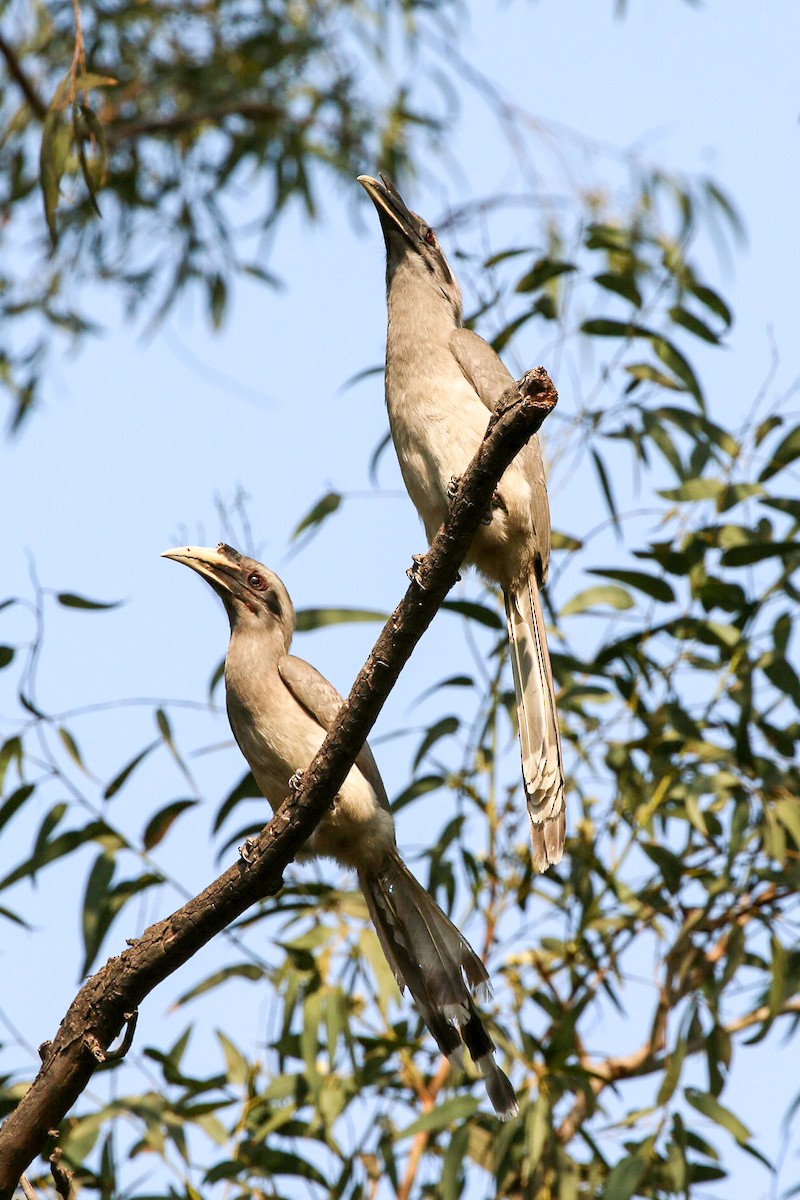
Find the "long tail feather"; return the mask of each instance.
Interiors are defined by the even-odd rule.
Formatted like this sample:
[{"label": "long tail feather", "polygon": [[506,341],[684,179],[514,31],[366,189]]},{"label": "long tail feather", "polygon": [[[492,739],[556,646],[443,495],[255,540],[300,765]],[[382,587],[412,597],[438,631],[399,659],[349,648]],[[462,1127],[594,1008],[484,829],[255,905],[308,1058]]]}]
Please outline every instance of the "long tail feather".
[{"label": "long tail feather", "polygon": [[513,677],[515,686],[523,776],[531,825],[534,865],[540,872],[559,862],[562,856],[565,831],[565,799],[561,743],[555,701],[553,679],[537,582],[532,573],[520,586],[504,592]]},{"label": "long tail feather", "polygon": [[494,1061],[494,1045],[475,1007],[473,993],[490,996],[489,977],[482,962],[449,919],[406,867],[397,853],[393,853],[378,872],[359,874],[362,890],[382,948],[401,990],[407,987],[426,1025],[442,1052],[454,1063],[458,1063],[462,1045],[466,1046],[483,1077],[491,1103],[501,1119],[509,1119],[519,1111],[511,1082]]}]

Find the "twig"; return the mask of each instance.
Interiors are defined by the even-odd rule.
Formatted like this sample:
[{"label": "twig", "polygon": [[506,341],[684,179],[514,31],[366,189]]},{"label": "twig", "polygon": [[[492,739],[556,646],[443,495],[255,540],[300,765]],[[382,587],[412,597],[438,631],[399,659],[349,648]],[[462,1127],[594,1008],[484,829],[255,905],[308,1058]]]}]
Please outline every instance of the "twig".
[{"label": "twig", "polygon": [[62,1159],[63,1153],[60,1147],[55,1147],[50,1155],[49,1160],[52,1175],[57,1193],[64,1200],[76,1200],[73,1184],[73,1172],[62,1165]]},{"label": "twig", "polygon": [[[283,119],[284,113],[274,103],[263,101],[251,101],[240,98],[232,98],[229,102],[200,108],[193,108],[167,116],[147,118],[125,121],[110,121],[107,126],[107,137],[110,145],[142,136],[169,135],[191,128],[204,122],[217,123],[231,116],[239,116],[253,120],[273,120],[279,116]],[[299,122],[298,128],[302,127],[305,122]]]},{"label": "twig", "polygon": [[544,368],[536,368],[507,390],[490,420],[487,432],[457,491],[446,520],[417,569],[414,580],[383,631],[316,757],[304,774],[297,794],[287,798],[249,849],[248,863],[241,860],[175,913],[145,930],[136,944],[110,960],[82,987],[64,1018],[33,1084],[0,1130],[0,1200],[10,1200],[20,1176],[40,1150],[49,1130],[60,1122],[84,1090],[99,1062],[87,1049],[87,1037],[106,1049],[118,1034],[127,1017],[153,989],[252,904],[280,890],[284,870],[328,810],[408,658],[453,584],[498,482],[513,457],[534,434],[557,402],[556,392]]},{"label": "twig", "polygon": [[[409,1200],[411,1189],[414,1183],[421,1158],[430,1140],[430,1131],[420,1131],[414,1136],[409,1153],[403,1178],[397,1192],[397,1200]],[[446,1083],[449,1077],[451,1069],[449,1060],[443,1055],[440,1064],[425,1095],[421,1099],[420,1106],[423,1112],[432,1111],[439,1093]]]},{"label": "twig", "polygon": [[37,92],[33,84],[24,71],[14,49],[0,33],[0,51],[6,62],[9,72],[23,93],[34,115],[40,120],[44,120],[48,110],[47,106]]}]

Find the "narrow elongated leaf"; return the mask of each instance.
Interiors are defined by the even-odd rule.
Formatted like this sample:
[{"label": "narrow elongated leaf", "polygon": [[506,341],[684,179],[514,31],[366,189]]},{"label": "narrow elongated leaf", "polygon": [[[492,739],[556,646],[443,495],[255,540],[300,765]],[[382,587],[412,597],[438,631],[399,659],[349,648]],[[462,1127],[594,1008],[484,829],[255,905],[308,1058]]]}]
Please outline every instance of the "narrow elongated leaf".
[{"label": "narrow elongated leaf", "polygon": [[340,493],[333,491],[329,491],[318,501],[301,520],[291,534],[291,539],[295,540],[303,531],[311,529],[316,530],[326,518],[338,510],[342,502],[342,497]]},{"label": "narrow elongated leaf", "polygon": [[591,447],[590,454],[595,467],[613,526],[619,534],[619,515],[610,479],[604,461],[595,449]]},{"label": "narrow elongated leaf", "polygon": [[646,1165],[642,1159],[632,1156],[628,1156],[616,1164],[609,1175],[602,1194],[603,1200],[628,1200],[635,1195],[640,1181],[644,1173]]},{"label": "narrow elongated leaf", "polygon": [[675,324],[682,326],[694,335],[712,344],[719,344],[719,337],[706,323],[682,306],[673,306],[669,311],[669,315]]},{"label": "narrow elongated leaf", "polygon": [[58,726],[58,735],[69,755],[79,768],[85,770],[84,764],[77,744],[72,734],[64,726]]},{"label": "narrow elongated leaf", "polygon": [[381,611],[351,608],[331,608],[309,608],[298,610],[296,614],[296,628],[298,632],[305,632],[331,625],[352,623],[375,622],[385,623],[389,614]]},{"label": "narrow elongated leaf", "polygon": [[111,781],[106,787],[104,793],[104,799],[111,799],[124,785],[130,776],[136,768],[145,758],[160,742],[153,742],[133,758]]},{"label": "narrow elongated leaf", "polygon": [[721,296],[709,287],[698,284],[689,284],[689,291],[707,308],[722,319],[726,327],[730,327],[733,321],[733,316],[731,310]]},{"label": "narrow elongated leaf", "polygon": [[695,373],[688,361],[673,344],[663,337],[657,336],[652,339],[653,347],[657,356],[685,385],[689,392],[693,394],[701,406],[703,405],[703,397],[699,382]]},{"label": "narrow elongated leaf", "polygon": [[520,279],[515,289],[519,293],[527,293],[541,289],[545,284],[561,275],[574,272],[577,268],[574,264],[565,261],[561,261],[548,258],[540,258],[534,264],[533,268]]},{"label": "narrow elongated leaf", "polygon": [[441,606],[443,610],[454,613],[492,629],[497,630],[504,628],[504,622],[497,611],[487,606],[473,601],[459,600],[445,600]]},{"label": "narrow elongated leaf", "polygon": [[634,602],[630,595],[624,588],[612,585],[589,588],[577,594],[565,605],[561,611],[562,616],[579,614],[600,606],[607,606],[617,610],[625,610],[633,607]]},{"label": "narrow elongated leaf", "polygon": [[57,243],[56,209],[58,205],[61,180],[64,174],[72,138],[72,131],[65,119],[60,100],[63,88],[63,82],[56,93],[53,104],[47,114],[43,125],[40,152],[40,181],[46,222],[53,246]]},{"label": "narrow elongated leaf", "polygon": [[645,363],[627,364],[624,369],[635,379],[645,382],[651,382],[666,389],[683,391],[683,385],[651,364]]},{"label": "narrow elongated leaf", "polygon": [[62,606],[70,608],[89,610],[106,610],[118,607],[123,601],[105,602],[93,600],[83,596],[67,592],[57,593],[57,600]]},{"label": "narrow elongated leaf", "polygon": [[700,478],[698,479],[690,479],[676,488],[660,490],[658,494],[668,500],[683,502],[691,502],[715,498],[726,488],[722,480],[710,478]]},{"label": "narrow elongated leaf", "polygon": [[460,727],[460,720],[454,716],[449,716],[441,719],[429,728],[415,756],[412,769],[415,772],[430,749],[440,740],[445,737],[452,736]]},{"label": "narrow elongated leaf", "polygon": [[142,840],[145,849],[150,850],[160,843],[167,834],[172,825],[183,812],[196,805],[197,801],[190,799],[181,799],[168,804],[158,811],[149,821],[143,834]]},{"label": "narrow elongated leaf", "polygon": [[724,551],[721,560],[724,565],[734,567],[749,565],[774,557],[787,558],[800,557],[800,542],[766,542],[736,546]]},{"label": "narrow elongated leaf", "polygon": [[404,1139],[422,1132],[429,1132],[441,1129],[452,1123],[472,1116],[478,1107],[478,1102],[476,1098],[471,1096],[457,1096],[446,1101],[429,1112],[424,1114],[397,1134],[398,1139]]},{"label": "narrow elongated leaf", "polygon": [[617,273],[606,272],[595,275],[594,280],[599,286],[621,296],[629,301],[636,307],[641,307],[642,297],[633,272]]},{"label": "narrow elongated leaf", "polygon": [[742,1122],[728,1109],[719,1102],[716,1097],[688,1086],[684,1091],[685,1097],[689,1104],[700,1113],[724,1128],[734,1137],[738,1144],[744,1146],[751,1138],[750,1132]]},{"label": "narrow elongated leaf", "polygon": [[634,322],[627,322],[609,318],[594,318],[585,321],[581,326],[581,332],[587,335],[607,337],[616,337],[628,339],[637,337],[654,338],[654,332]]},{"label": "narrow elongated leaf", "polygon": [[0,831],[8,823],[27,800],[34,793],[35,789],[33,785],[27,784],[19,787],[4,799],[0,807]]},{"label": "narrow elongated leaf", "polygon": [[260,982],[264,976],[263,968],[254,963],[236,963],[215,972],[183,994],[174,1002],[176,1007],[182,1006],[202,995],[219,987],[232,980],[241,979],[251,982]]},{"label": "narrow elongated leaf", "polygon": [[634,570],[614,569],[590,569],[589,573],[616,580],[645,593],[655,599],[665,603],[674,602],[675,594],[671,585],[665,579]]},{"label": "narrow elongated leaf", "polygon": [[763,483],[800,457],[800,425],[797,425],[786,435],[771,454],[770,460],[759,475],[759,481]]}]

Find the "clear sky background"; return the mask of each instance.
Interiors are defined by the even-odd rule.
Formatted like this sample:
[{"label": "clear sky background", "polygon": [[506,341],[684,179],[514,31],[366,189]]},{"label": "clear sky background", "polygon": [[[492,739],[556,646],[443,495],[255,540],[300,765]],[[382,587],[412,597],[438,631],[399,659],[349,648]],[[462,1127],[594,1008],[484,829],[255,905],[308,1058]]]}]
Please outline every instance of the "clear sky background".
[{"label": "clear sky background", "polygon": [[[223,610],[198,579],[159,558],[160,551],[180,543],[244,542],[241,526],[225,527],[217,509],[244,490],[256,554],[282,575],[298,608],[343,604],[389,610],[401,596],[410,555],[424,548],[424,537],[390,452],[381,461],[382,496],[371,495],[367,462],[386,425],[380,376],[342,392],[347,379],[382,361],[385,329],[382,238],[371,205],[354,180],[350,187],[328,183],[323,221],[313,227],[296,211],[283,224],[266,264],[286,282],[280,293],[242,283],[221,335],[210,334],[201,303],[187,299],[153,335],[121,315],[110,296],[98,292],[91,306],[106,328],[105,336],[59,358],[46,386],[46,406],[32,416],[19,439],[0,445],[4,594],[31,596],[30,560],[43,587],[127,602],[105,616],[50,608],[37,694],[50,712],[128,696],[201,701],[227,642]],[[720,259],[709,244],[700,254],[706,280],[730,299],[736,320],[725,351],[697,352],[712,417],[744,416],[762,386],[773,399],[790,392],[800,372],[799,6],[792,0],[773,0],[769,5],[631,0],[626,18],[614,19],[610,0],[466,5],[464,54],[506,94],[544,123],[526,142],[526,153],[541,181],[564,191],[547,122],[579,132],[595,149],[569,149],[569,175],[589,188],[620,183],[619,153],[633,147],[669,170],[712,174],[735,200],[747,228],[748,246]],[[24,887],[11,898],[43,932],[39,941],[4,926],[0,952],[0,1013],[35,1046],[52,1032],[77,987],[79,897],[55,889],[70,886],[66,868],[37,891]],[[466,88],[447,170],[440,162],[406,190],[411,205],[435,223],[448,208],[501,189],[525,190],[517,159],[479,95]],[[404,787],[408,765],[402,740],[380,745],[381,734],[425,719],[410,701],[468,652],[458,620],[442,615],[426,637],[375,730],[379,756],[390,796]],[[746,1054],[724,1101],[743,1116],[769,1154],[779,1147],[778,1120],[799,1086],[796,1048],[787,1057],[774,1042],[774,1060],[766,1078],[764,1045]],[[121,764],[154,736],[151,710],[134,707],[68,723],[99,773]],[[346,692],[378,629],[361,624],[300,636],[294,646]],[[120,798],[112,816],[132,833],[142,827],[136,804],[188,794],[177,769],[162,754]],[[579,534],[597,523],[598,505],[557,465],[550,488],[555,526]],[[214,869],[207,808],[193,820],[199,848],[174,847],[164,862],[190,892],[200,889]],[[556,347],[538,344],[530,324],[507,361],[514,373],[542,361],[553,373],[566,416],[578,405],[581,380],[559,378]],[[351,494],[343,513],[300,553],[288,553],[292,528],[329,485]],[[195,760],[198,791],[217,803],[239,771],[235,748]],[[185,745],[228,741],[227,727],[218,713],[173,709]],[[732,1181],[708,1193],[728,1199],[771,1195],[767,1174],[739,1153]],[[114,927],[106,952],[117,951],[138,922],[165,915],[177,897],[165,890]],[[167,1017],[158,993],[148,1001],[142,1043],[177,1038],[186,1016]],[[530,241],[525,210],[518,207],[491,226],[492,249]],[[1,613],[0,642],[31,636],[30,617],[17,609]],[[184,970],[177,991],[209,971],[213,952]],[[590,581],[580,574],[557,581],[557,604]],[[415,805],[413,829],[400,828],[400,843],[410,850],[424,837]],[[0,690],[0,732],[11,729],[14,697]],[[22,1066],[28,1051],[13,1044],[0,1065]],[[34,828],[20,823],[20,855]],[[598,362],[586,361],[586,379],[595,378]],[[758,1076],[748,1070],[748,1055],[761,1064]]]}]

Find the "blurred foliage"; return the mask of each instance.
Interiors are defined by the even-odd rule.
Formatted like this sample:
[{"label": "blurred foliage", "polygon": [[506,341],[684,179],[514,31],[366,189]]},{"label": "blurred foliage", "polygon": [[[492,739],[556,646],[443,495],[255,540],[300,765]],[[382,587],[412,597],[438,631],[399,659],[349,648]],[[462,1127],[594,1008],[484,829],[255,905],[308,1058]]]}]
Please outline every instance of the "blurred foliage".
[{"label": "blurred foliage", "polygon": [[96,320],[83,305],[84,283],[106,284],[128,310],[156,322],[192,287],[200,290],[215,328],[222,323],[235,276],[243,272],[273,287],[279,282],[264,264],[270,241],[291,202],[300,204],[311,219],[318,213],[316,169],[323,167],[349,181],[370,161],[398,171],[407,160],[409,138],[415,130],[439,128],[440,117],[412,108],[404,85],[392,79],[390,46],[398,40],[418,44],[419,25],[451,9],[451,0],[275,0],[202,2],[82,3],[60,0],[41,6],[4,1],[0,56],[0,234],[4,263],[0,280],[0,379],[12,401],[11,428],[17,428],[35,403],[54,335],[77,337],[97,330]]},{"label": "blurred foliage", "polygon": [[[439,804],[441,827],[416,869],[487,959],[497,990],[493,1032],[522,1101],[519,1118],[501,1127],[489,1113],[471,1067],[454,1078],[408,1003],[399,1000],[359,896],[322,880],[291,884],[229,931],[230,962],[174,1001],[187,1014],[185,1031],[172,1047],[150,1047],[113,1070],[119,1081],[104,1100],[94,1087],[63,1125],[60,1143],[80,1182],[103,1196],[365,1196],[632,1197],[694,1196],[727,1177],[732,1144],[763,1161],[763,1153],[724,1095],[742,1045],[797,1031],[800,975],[796,896],[800,882],[800,690],[796,639],[800,424],[786,409],[759,399],[736,428],[696,365],[696,349],[723,344],[733,314],[693,263],[699,235],[740,236],[735,210],[711,181],[678,181],[634,163],[622,198],[589,191],[558,211],[531,208],[530,245],[476,256],[469,236],[481,209],[454,212],[439,228],[479,304],[474,320],[509,354],[517,331],[554,338],[554,376],[565,392],[573,354],[597,366],[573,417],[554,417],[552,486],[579,473],[587,494],[585,528],[554,531],[552,645],[569,780],[569,849],[561,866],[544,877],[532,875],[513,735],[513,699],[497,598],[486,589],[447,605],[477,649],[426,694],[398,810]],[[356,77],[330,49],[330,29],[363,30],[362,52],[377,55],[382,25],[401,6],[413,39],[418,15],[438,4],[84,7],[85,69],[119,82],[90,92],[106,141],[101,224],[91,214],[92,176],[51,210],[57,249],[19,315],[58,325],[64,274],[97,274],[163,311],[190,279],[208,285],[212,316],[238,266],[224,191],[242,163],[268,192],[260,224],[267,229],[294,195],[314,210],[311,159],[352,175],[356,159],[403,157],[406,124],[428,116],[366,105]],[[169,879],[160,851],[180,837],[201,796],[167,703],[154,709],[152,736],[111,770],[87,759],[81,744],[97,713],[53,714],[37,692],[49,606],[88,610],[71,619],[105,620],[106,602],[36,590],[35,597],[5,601],[0,619],[32,626],[0,649],[0,668],[20,703],[0,752],[1,920],[24,922],[12,889],[69,860],[81,879],[85,971],[92,971],[120,912]],[[12,117],[6,93],[4,163],[10,227],[36,198],[41,113],[29,104]],[[192,1066],[193,1007],[258,987],[274,1004],[259,1051],[242,1043],[233,1015]],[[38,94],[51,94],[75,41],[70,5],[42,9],[17,53]],[[114,817],[117,800],[158,755],[169,755],[186,787],[154,797],[135,837]],[[253,780],[245,773],[217,805],[213,827],[226,853],[261,822]],[[331,489],[297,524],[296,535],[323,537],[326,520],[342,519],[344,494]],[[17,421],[34,397],[39,349],[27,365],[7,351],[6,380],[17,387]],[[305,610],[302,628],[380,616],[368,609]],[[30,849],[20,854],[14,823],[35,810],[39,826]],[[2,1077],[0,1113],[14,1106],[23,1072]],[[74,139],[83,101],[58,116]],[[6,280],[4,306],[22,284]]]}]

